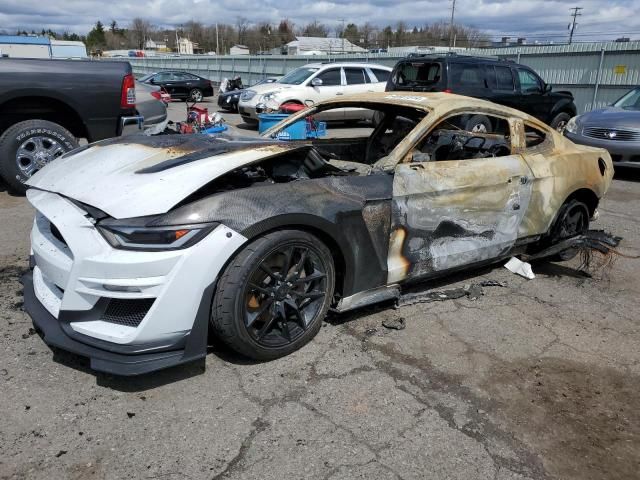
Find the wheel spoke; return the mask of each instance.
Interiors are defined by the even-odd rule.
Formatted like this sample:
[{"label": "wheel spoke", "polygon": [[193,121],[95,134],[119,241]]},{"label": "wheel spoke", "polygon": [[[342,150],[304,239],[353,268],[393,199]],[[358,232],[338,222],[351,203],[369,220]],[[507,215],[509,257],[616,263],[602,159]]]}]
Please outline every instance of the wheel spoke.
[{"label": "wheel spoke", "polygon": [[269,297],[269,298],[265,299],[260,306],[258,311],[254,313],[255,312],[247,312],[247,326],[249,327],[273,304],[273,298]]},{"label": "wheel spoke", "polygon": [[316,271],[310,275],[305,277],[300,278],[294,281],[295,284],[299,285],[312,282],[326,277],[326,274]]},{"label": "wheel spoke", "polygon": [[313,300],[323,297],[325,293],[318,290],[314,290],[316,291],[311,291],[302,293],[298,292],[293,292],[298,298],[303,299],[309,299],[313,301]]},{"label": "wheel spoke", "polygon": [[270,314],[268,319],[264,323],[261,329],[258,331],[257,336],[260,340],[269,332],[272,326],[278,317],[275,313],[275,303],[272,302],[269,311]]},{"label": "wheel spoke", "polygon": [[295,278],[300,277],[301,274],[305,264],[309,251],[308,249],[304,249],[301,254],[300,258],[294,267],[291,276],[291,278]]},{"label": "wheel spoke", "polygon": [[285,257],[285,259],[282,272],[283,276],[287,277],[288,273],[291,268],[291,263],[293,259],[295,248],[293,247],[289,247],[283,252]]},{"label": "wheel spoke", "polygon": [[249,288],[253,290],[255,290],[263,294],[267,295],[271,295],[272,292],[266,288],[265,288],[254,283],[249,283]]},{"label": "wheel spoke", "polygon": [[272,270],[269,266],[264,263],[263,263],[261,264],[260,264],[259,268],[270,277],[275,280],[278,278],[277,274],[274,272]]},{"label": "wheel spoke", "polygon": [[294,300],[289,300],[285,302],[293,311],[296,316],[297,320],[297,322],[303,330],[306,330],[307,326],[303,315],[302,314],[301,310]]}]

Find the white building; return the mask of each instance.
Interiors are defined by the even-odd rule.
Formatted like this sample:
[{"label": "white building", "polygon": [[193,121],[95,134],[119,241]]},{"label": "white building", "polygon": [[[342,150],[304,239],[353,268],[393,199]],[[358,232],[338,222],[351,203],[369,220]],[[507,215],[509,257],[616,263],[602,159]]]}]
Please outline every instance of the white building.
[{"label": "white building", "polygon": [[177,44],[178,53],[182,55],[194,55],[194,50],[198,45],[186,38],[179,38]]},{"label": "white building", "polygon": [[243,45],[235,45],[230,48],[230,55],[250,55],[250,51],[248,47]]},{"label": "white building", "polygon": [[311,52],[314,52],[310,54],[327,54],[358,53],[364,53],[368,51],[356,45],[345,39],[339,38],[317,37],[296,37],[296,40],[289,42],[286,46],[288,55],[307,55]]},{"label": "white building", "polygon": [[166,42],[162,41],[155,41],[151,39],[148,39],[145,43],[145,50],[160,51],[167,51],[167,47]]}]

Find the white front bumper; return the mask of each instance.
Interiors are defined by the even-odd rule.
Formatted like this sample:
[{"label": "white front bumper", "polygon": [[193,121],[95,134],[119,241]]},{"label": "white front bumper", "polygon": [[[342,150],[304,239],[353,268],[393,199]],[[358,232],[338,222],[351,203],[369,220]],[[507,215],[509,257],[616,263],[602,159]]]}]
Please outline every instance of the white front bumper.
[{"label": "white front bumper", "polygon": [[[32,250],[36,266],[34,270],[34,288],[37,298],[54,317],[58,318],[60,311],[84,312],[92,310],[100,299],[156,299],[137,327],[127,326],[98,319],[87,321],[72,322],[70,326],[74,331],[99,339],[119,344],[143,344],[155,342],[169,342],[184,336],[190,332],[205,289],[215,281],[226,262],[248,239],[221,224],[194,246],[181,250],[153,252],[131,251],[115,249],[100,234],[87,213],[63,197],[49,192],[29,190],[26,195],[37,211],[31,235]],[[51,224],[56,226],[65,241],[58,240],[51,231]],[[119,287],[128,287],[136,291],[112,291]]]}]

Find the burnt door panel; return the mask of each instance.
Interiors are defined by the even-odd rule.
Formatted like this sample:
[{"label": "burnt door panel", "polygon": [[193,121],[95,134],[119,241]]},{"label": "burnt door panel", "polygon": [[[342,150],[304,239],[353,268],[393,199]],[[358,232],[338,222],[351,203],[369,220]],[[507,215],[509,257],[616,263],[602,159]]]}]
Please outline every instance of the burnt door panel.
[{"label": "burnt door panel", "polygon": [[531,193],[530,171],[520,154],[505,157],[403,164],[396,166],[393,190],[392,219],[388,264],[388,282],[393,283],[433,275],[440,272],[499,257],[505,255],[515,243],[520,225],[529,204]]}]

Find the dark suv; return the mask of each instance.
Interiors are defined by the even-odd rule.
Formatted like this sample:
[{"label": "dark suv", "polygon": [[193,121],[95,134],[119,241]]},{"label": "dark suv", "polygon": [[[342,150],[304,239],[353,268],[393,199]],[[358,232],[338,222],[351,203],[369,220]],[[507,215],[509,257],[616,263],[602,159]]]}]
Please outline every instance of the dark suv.
[{"label": "dark suv", "polygon": [[[449,92],[484,99],[523,111],[559,130],[563,130],[569,119],[577,114],[573,96],[570,92],[552,92],[551,86],[547,84],[529,67],[509,61],[483,57],[461,56],[455,54],[435,55],[409,56],[396,64],[386,86],[386,91]],[[460,126],[469,131],[491,131],[492,127],[488,118],[481,115],[470,115],[465,118],[466,124]]]}]

